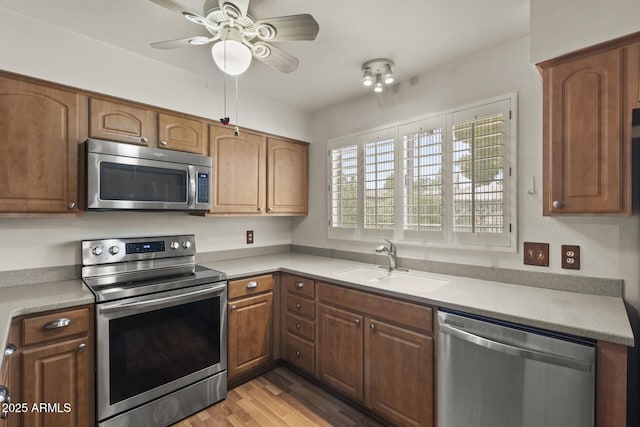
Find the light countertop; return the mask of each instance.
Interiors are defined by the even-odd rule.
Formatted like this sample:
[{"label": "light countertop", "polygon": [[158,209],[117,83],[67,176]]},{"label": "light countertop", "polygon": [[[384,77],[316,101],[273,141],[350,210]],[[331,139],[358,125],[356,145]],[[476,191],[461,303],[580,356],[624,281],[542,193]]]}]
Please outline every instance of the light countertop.
[{"label": "light countertop", "polygon": [[[313,278],[421,303],[426,303],[535,327],[630,346],[634,346],[634,337],[622,298],[584,294],[474,279],[466,277],[443,275],[414,270],[385,282],[368,279],[368,270],[377,268],[370,264],[295,253],[279,254],[223,261],[209,262],[201,265],[225,272],[229,279],[277,271],[284,271],[309,276]],[[413,275],[433,279],[434,287],[429,282],[424,286],[414,283]],[[358,268],[354,274],[344,273]]]},{"label": "light countertop", "polygon": [[[411,301],[439,306],[549,330],[630,346],[634,346],[634,338],[622,298],[584,294],[474,279],[466,277],[443,275],[418,271],[395,273],[388,277],[386,272],[370,264],[296,253],[280,254],[202,263],[203,266],[226,272],[229,279],[281,271],[308,276],[315,279]],[[80,279],[0,288],[0,350],[6,346],[11,319],[21,315],[93,303],[95,297]],[[0,352],[0,366],[2,366],[3,352]],[[382,280],[370,278],[378,275]]]}]

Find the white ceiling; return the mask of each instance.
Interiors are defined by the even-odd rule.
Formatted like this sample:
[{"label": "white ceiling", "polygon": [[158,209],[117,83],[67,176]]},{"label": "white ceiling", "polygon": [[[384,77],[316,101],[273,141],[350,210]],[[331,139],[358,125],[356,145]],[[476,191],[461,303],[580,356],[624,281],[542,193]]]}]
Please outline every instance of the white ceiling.
[{"label": "white ceiling", "polygon": [[[255,60],[248,71],[240,77],[239,84],[241,89],[311,112],[369,93],[361,84],[361,65],[368,60],[384,56],[396,62],[394,72],[399,83],[428,70],[529,35],[529,0],[261,0],[251,0],[249,14],[257,19],[304,13],[312,13],[320,28],[317,40],[311,41],[278,43],[280,47],[300,58],[299,70],[289,74],[283,74]],[[31,17],[202,75],[222,80],[222,74],[215,66],[210,55],[210,46],[195,46],[169,50],[152,49],[151,42],[209,34],[200,26],[189,22],[177,14],[147,0],[0,0],[0,5]],[[182,4],[195,11],[201,11],[205,0],[180,0]]]}]

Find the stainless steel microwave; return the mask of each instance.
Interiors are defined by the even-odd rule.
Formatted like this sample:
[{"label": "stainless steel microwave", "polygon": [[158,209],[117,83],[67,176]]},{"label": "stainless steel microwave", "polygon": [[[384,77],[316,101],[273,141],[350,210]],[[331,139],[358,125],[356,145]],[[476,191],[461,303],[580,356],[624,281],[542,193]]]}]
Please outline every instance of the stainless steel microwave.
[{"label": "stainless steel microwave", "polygon": [[96,139],[88,139],[86,143],[87,159],[87,209],[112,210],[118,209],[145,210],[204,211],[210,210],[210,192],[212,163],[211,158],[207,156],[161,149],[156,149]]}]

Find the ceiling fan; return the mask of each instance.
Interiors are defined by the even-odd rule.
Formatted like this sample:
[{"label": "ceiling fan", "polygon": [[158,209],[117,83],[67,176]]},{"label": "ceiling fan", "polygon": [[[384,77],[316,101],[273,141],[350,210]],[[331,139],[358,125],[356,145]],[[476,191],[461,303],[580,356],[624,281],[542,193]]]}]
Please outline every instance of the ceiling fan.
[{"label": "ceiling fan", "polygon": [[272,42],[311,40],[315,39],[319,30],[318,24],[310,14],[293,15],[256,20],[248,14],[249,0],[207,0],[204,5],[202,14],[195,13],[173,0],[150,0],[172,11],[179,12],[190,21],[203,26],[209,31],[211,37],[196,36],[173,40],[151,43],[152,48],[169,49],[192,45],[202,45],[213,42],[212,55],[217,66],[226,74],[237,75],[243,73],[248,68],[253,57],[281,72],[288,73],[297,70],[299,59],[276,46]]}]

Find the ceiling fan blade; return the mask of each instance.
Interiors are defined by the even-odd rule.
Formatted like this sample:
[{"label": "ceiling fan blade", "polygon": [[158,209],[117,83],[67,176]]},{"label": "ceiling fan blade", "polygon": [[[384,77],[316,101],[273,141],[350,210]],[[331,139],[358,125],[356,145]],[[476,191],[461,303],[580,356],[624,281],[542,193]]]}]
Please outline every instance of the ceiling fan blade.
[{"label": "ceiling fan blade", "polygon": [[252,49],[255,58],[263,62],[273,68],[284,73],[289,73],[294,71],[298,68],[299,62],[298,58],[273,45],[259,41],[253,44]]},{"label": "ceiling fan blade", "polygon": [[287,41],[314,40],[318,34],[319,26],[311,14],[300,14],[266,19],[257,21],[255,25],[257,30],[257,37],[265,41],[274,42]]},{"label": "ceiling fan blade", "polygon": [[190,13],[196,15],[198,15],[198,13],[192,11],[179,3],[176,2],[172,0],[149,0],[170,10],[183,14],[181,13],[185,12]]},{"label": "ceiling fan blade", "polygon": [[188,46],[199,45],[205,44],[214,41],[215,37],[210,38],[197,36],[178,39],[151,43],[151,47],[159,49],[170,49]]},{"label": "ceiling fan blade", "polygon": [[149,0],[170,10],[177,12],[181,14],[187,19],[192,22],[212,28],[216,28],[213,22],[210,21],[206,18],[195,12],[176,2],[172,0]]},{"label": "ceiling fan blade", "polygon": [[248,11],[249,0],[231,0],[233,1],[225,0],[219,0],[219,8],[229,17],[237,20],[242,18],[246,16]]}]

